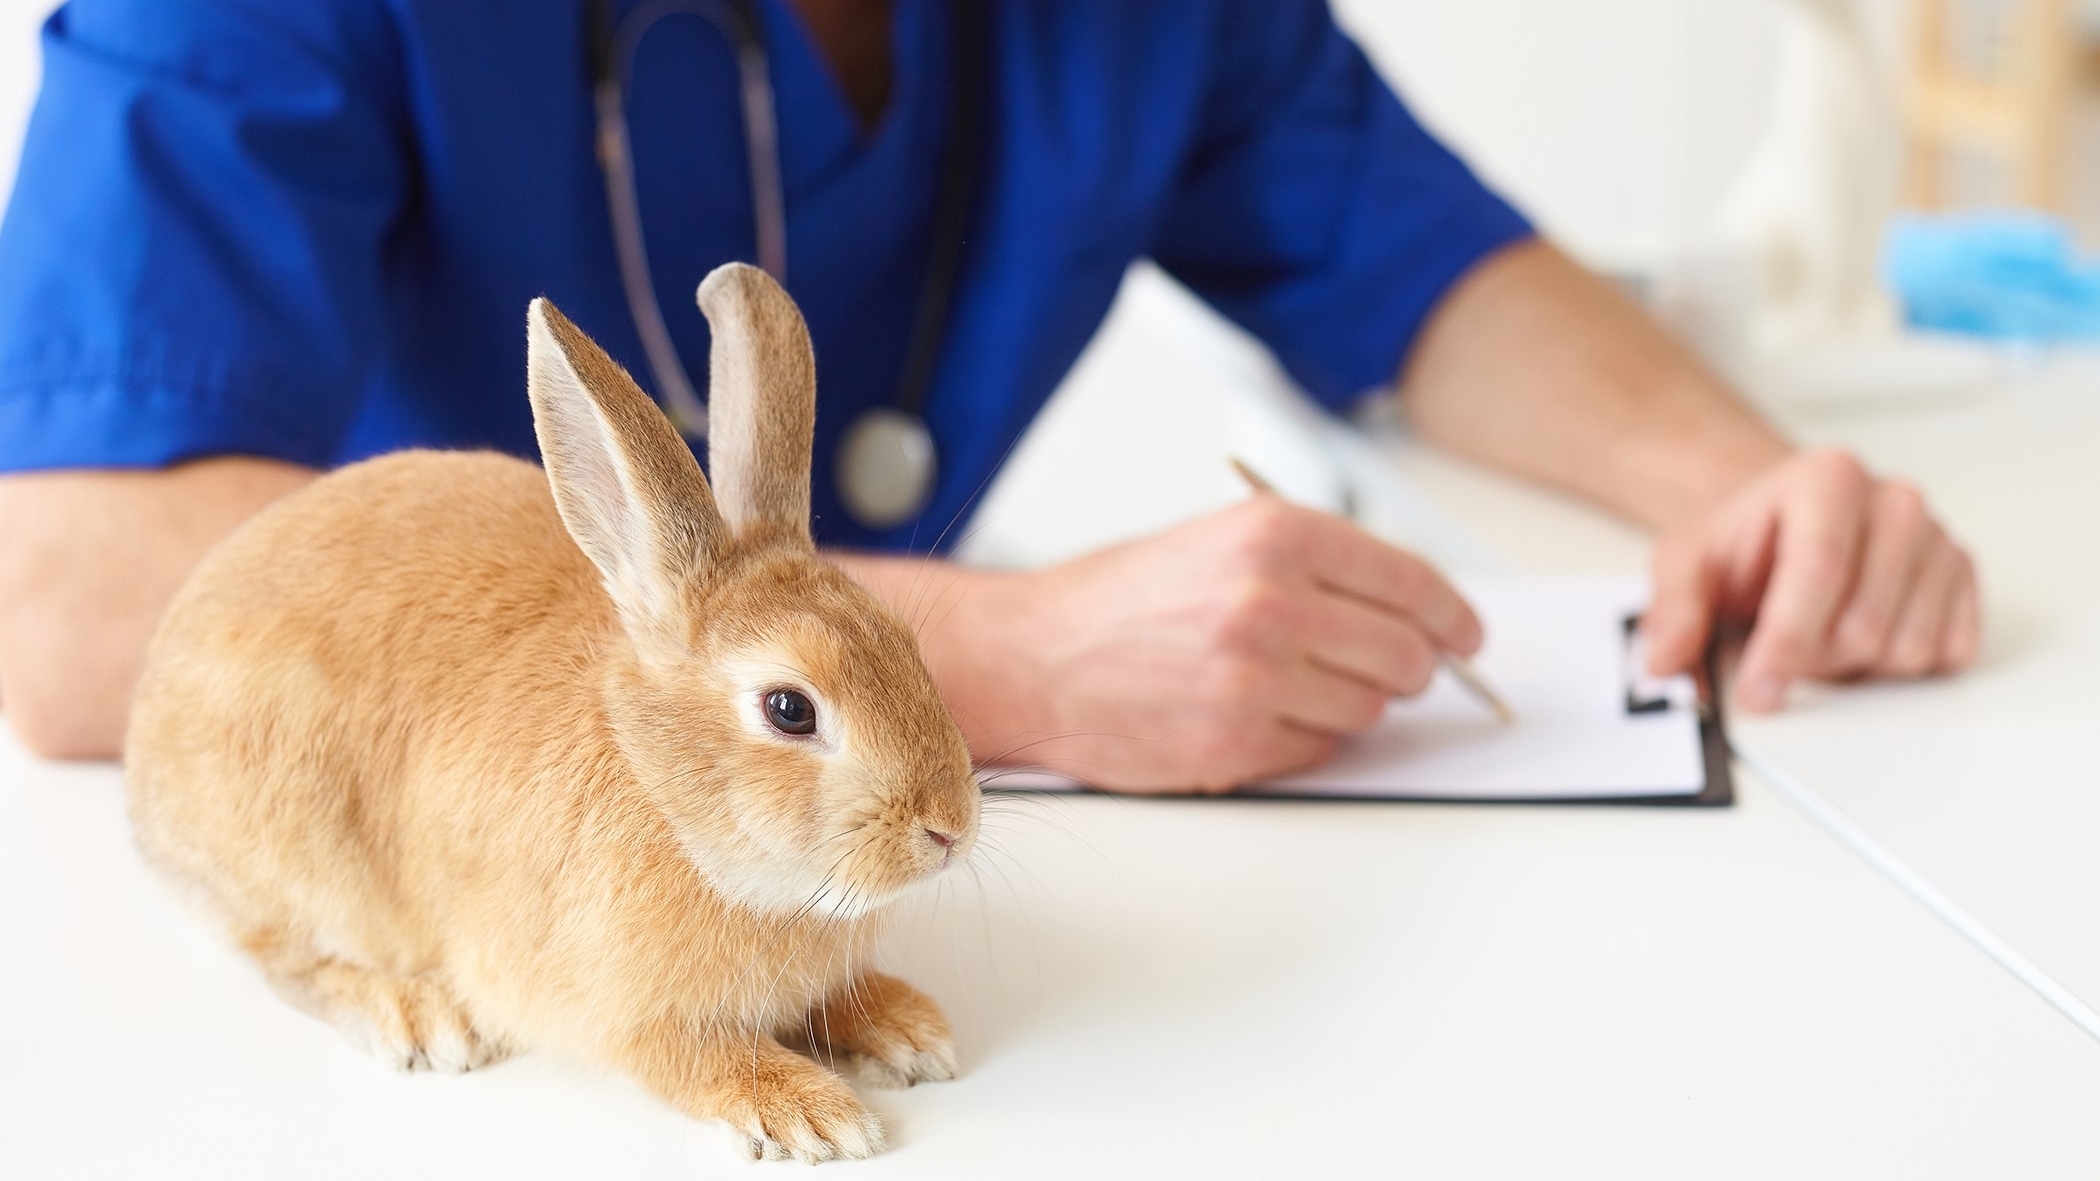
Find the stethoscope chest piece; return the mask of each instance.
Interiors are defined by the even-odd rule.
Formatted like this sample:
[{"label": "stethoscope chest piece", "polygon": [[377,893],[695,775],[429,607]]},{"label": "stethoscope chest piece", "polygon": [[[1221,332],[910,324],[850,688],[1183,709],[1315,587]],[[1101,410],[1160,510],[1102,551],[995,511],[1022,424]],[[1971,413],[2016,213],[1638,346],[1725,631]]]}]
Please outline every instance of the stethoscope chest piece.
[{"label": "stethoscope chest piece", "polygon": [[878,406],[862,412],[849,426],[836,454],[835,485],[846,508],[856,521],[870,528],[893,527],[918,517],[932,497],[937,457],[931,433],[922,418],[892,406]]},{"label": "stethoscope chest piece", "polygon": [[[758,262],[779,281],[786,272],[786,213],[773,92],[756,0],[644,0],[615,21],[613,0],[591,0],[591,67],[599,149],[623,288],[667,411],[688,440],[704,439],[708,414],[678,354],[654,294],[624,108],[632,56],[644,35],[661,18],[682,13],[704,18],[718,27],[736,48]],[[933,376],[952,295],[959,281],[986,101],[987,27],[979,0],[954,0],[957,52],[954,106],[936,202],[934,241],[894,405],[866,409],[849,425],[836,456],[835,484],[852,518],[866,528],[890,528],[912,520],[925,510],[934,489],[937,459],[933,438],[919,411]]]}]

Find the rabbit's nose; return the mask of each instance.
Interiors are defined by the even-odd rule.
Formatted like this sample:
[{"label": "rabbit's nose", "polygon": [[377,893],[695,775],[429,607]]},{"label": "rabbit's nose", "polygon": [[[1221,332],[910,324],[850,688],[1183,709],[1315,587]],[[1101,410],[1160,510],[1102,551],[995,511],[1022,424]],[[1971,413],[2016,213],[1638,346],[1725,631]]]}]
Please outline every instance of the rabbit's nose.
[{"label": "rabbit's nose", "polygon": [[921,829],[937,846],[945,850],[951,848],[955,840],[955,835],[936,830],[929,827]]}]

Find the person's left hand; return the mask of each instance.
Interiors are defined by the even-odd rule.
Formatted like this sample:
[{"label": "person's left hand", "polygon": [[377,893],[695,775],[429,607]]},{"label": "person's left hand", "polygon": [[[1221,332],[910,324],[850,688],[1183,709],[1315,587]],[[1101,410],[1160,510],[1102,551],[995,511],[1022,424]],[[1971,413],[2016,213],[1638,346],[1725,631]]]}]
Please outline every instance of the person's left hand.
[{"label": "person's left hand", "polygon": [[1644,620],[1651,671],[1660,674],[1688,671],[1698,662],[1717,621],[1755,618],[1735,682],[1734,701],[1752,712],[1776,710],[1796,680],[1916,677],[1961,670],[1974,661],[1980,642],[1979,594],[1973,563],[1930,514],[1914,486],[1873,477],[1847,452],[1824,450],[1796,454],[1772,467],[1708,511],[1663,535],[1656,550],[1654,600]]}]

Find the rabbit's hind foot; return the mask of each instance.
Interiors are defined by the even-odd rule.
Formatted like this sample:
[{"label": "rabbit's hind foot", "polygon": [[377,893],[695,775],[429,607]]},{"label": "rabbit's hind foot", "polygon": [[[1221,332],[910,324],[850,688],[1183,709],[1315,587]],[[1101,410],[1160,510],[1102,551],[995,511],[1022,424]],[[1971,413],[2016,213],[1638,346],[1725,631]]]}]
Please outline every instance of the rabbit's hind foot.
[{"label": "rabbit's hind foot", "polygon": [[444,982],[425,975],[392,975],[289,944],[278,938],[263,936],[244,939],[243,946],[259,961],[275,987],[295,1005],[333,1025],[348,1038],[387,1065],[405,1071],[428,1070],[462,1072],[490,1065],[508,1056],[510,1048],[478,1027]]}]

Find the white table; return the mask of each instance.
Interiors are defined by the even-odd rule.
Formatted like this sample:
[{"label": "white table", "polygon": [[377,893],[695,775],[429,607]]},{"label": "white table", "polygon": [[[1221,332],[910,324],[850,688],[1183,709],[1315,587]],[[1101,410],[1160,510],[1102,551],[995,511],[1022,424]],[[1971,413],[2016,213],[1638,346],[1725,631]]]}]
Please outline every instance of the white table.
[{"label": "white table", "polygon": [[[2100,1173],[2100,1045],[1747,774],[1735,809],[1523,808],[1084,799],[995,803],[978,875],[908,904],[888,951],[891,965],[941,998],[959,1030],[967,1072],[961,1081],[869,1097],[893,1128],[889,1154],[829,1173],[877,1176],[2073,1177]],[[534,1055],[468,1076],[394,1076],[283,1003],[168,898],[131,853],[114,768],[42,765],[0,744],[0,1177],[665,1177],[785,1168],[735,1164],[726,1133],[679,1118],[630,1085]],[[2095,698],[2066,655],[2095,651],[2090,592],[2058,585],[2047,543],[1995,532],[2034,504],[2019,489],[2092,478],[2084,455],[2030,462],[2020,440],[2060,428],[2071,394],[2039,390],[1964,407],[1957,422],[1857,417],[1811,425],[1916,472],[1984,553],[1998,628],[1984,674],[1956,685],[1850,691],[1742,731],[2069,980],[2096,966],[2079,905],[2100,883],[2079,852],[2097,806],[2063,779],[2091,763],[2070,735]],[[1539,567],[1621,565],[1638,559],[1638,539],[1596,517],[1400,446],[1415,480],[1505,555]],[[2003,736],[2041,739],[2026,783],[1992,785]]]},{"label": "white table", "polygon": [[[1790,772],[2091,1007],[2100,1008],[2100,620],[2100,356],[2071,354],[1997,382],[1908,404],[1868,399],[1776,400],[1768,408],[1805,441],[1843,444],[1865,455],[1874,467],[1919,481],[1935,508],[1977,558],[1985,587],[1987,634],[1980,665],[1963,678],[1808,690],[1781,716],[1732,719],[1735,744]],[[1470,529],[1546,569],[1620,563],[1638,540],[1613,523],[1402,443],[1394,456]]]},{"label": "white table", "polygon": [[[1731,812],[1087,800],[999,807],[981,875],[911,908],[892,943],[892,963],[945,1002],[962,1039],[967,1073],[959,1082],[870,1097],[894,1128],[892,1153],[832,1172],[903,1176],[2076,1176],[2100,1166],[2100,1051],[2052,1010],[1751,780]],[[0,1177],[668,1177],[766,1167],[735,1165],[726,1136],[673,1114],[633,1087],[533,1055],[469,1076],[396,1076],[286,1005],[169,900],[131,854],[113,769],[42,766],[0,750],[0,1087]]]},{"label": "white table", "polygon": [[1941,683],[1879,686],[1815,695],[1785,715],[1739,725],[1739,742],[1801,776],[1972,913],[2094,1007],[2100,1007],[2100,357],[2068,360],[1982,395],[1909,415],[1855,418],[1794,414],[1794,423],[1807,437],[1850,442],[1881,467],[1919,474],[1935,504],[1979,559],[1988,602],[1989,635],[1980,667],[1967,677]]}]

